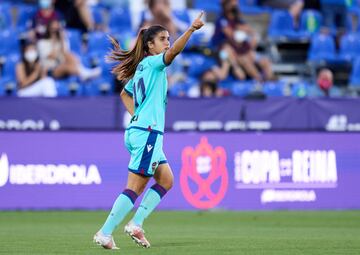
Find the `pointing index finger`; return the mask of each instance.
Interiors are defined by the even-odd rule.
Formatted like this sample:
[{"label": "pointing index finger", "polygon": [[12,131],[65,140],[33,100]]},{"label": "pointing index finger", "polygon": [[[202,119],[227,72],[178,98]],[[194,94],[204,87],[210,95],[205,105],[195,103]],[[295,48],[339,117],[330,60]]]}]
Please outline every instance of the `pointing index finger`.
[{"label": "pointing index finger", "polygon": [[204,14],[204,11],[200,11],[202,12],[198,15],[197,19],[201,19]]}]

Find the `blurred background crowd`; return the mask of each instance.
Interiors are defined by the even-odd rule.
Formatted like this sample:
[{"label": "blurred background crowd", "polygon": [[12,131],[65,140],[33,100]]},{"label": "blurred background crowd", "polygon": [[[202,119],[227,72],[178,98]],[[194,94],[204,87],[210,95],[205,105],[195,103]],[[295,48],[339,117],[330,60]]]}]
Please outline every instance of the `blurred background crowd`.
[{"label": "blurred background crowd", "polygon": [[356,0],[203,0],[51,0],[6,1],[1,0],[0,5],[0,96],[6,97],[13,96],[28,97],[37,96],[54,97],[59,96],[100,96],[117,94],[122,88],[124,84],[114,78],[111,73],[112,63],[108,63],[105,58],[111,46],[107,35],[115,37],[124,49],[130,49],[139,29],[154,24],[161,24],[167,28],[173,41],[187,29],[200,10],[205,10],[205,27],[193,35],[184,52],[168,69],[169,81],[169,95],[175,97],[215,97],[236,96],[254,98],[278,96],[309,97],[358,97],[360,89],[360,1]]}]

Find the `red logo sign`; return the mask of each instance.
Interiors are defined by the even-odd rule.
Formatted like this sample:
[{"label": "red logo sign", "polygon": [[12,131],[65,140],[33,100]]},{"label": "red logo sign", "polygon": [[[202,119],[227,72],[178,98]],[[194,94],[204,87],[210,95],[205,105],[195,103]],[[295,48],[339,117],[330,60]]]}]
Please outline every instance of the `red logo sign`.
[{"label": "red logo sign", "polygon": [[[182,164],[183,164],[180,175],[180,183],[183,194],[187,201],[196,208],[205,209],[212,208],[219,204],[224,197],[228,187],[228,173],[226,167],[226,153],[223,147],[217,147],[213,149],[206,137],[202,137],[200,143],[196,148],[188,147],[184,148],[182,154]],[[205,179],[202,175],[208,175]]]}]

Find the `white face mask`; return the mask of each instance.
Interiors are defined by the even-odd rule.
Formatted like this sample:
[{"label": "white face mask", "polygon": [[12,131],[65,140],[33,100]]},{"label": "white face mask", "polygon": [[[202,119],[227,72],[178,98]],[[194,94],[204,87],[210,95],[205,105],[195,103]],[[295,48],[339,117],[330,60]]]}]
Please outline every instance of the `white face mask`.
[{"label": "white face mask", "polygon": [[234,40],[239,43],[244,42],[247,38],[247,34],[244,32],[240,30],[236,30],[234,33]]},{"label": "white face mask", "polygon": [[37,59],[38,55],[37,51],[35,50],[30,50],[26,51],[24,56],[27,61],[29,62],[33,62]]}]

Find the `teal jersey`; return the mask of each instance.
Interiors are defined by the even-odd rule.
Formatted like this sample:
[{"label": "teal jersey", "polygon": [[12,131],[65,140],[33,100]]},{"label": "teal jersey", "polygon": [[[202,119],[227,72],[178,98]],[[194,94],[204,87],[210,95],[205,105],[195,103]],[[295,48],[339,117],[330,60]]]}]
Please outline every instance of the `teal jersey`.
[{"label": "teal jersey", "polygon": [[124,89],[133,99],[135,112],[131,122],[127,128],[133,128],[149,129],[157,131],[164,132],[165,120],[165,113],[167,101],[167,85],[166,66],[164,59],[164,53],[161,54],[145,57],[138,65],[135,73],[132,79],[125,85]]}]

